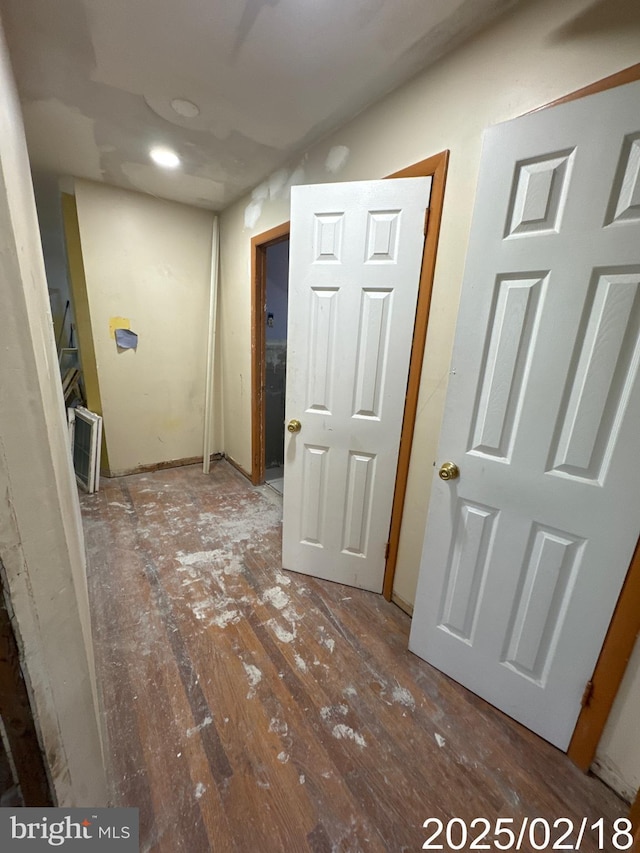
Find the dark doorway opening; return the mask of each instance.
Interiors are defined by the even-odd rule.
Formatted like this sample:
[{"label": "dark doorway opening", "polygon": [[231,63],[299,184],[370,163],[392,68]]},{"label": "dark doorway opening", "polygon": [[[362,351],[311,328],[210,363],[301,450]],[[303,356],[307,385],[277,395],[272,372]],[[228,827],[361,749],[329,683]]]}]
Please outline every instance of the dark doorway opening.
[{"label": "dark doorway opening", "polygon": [[266,248],[265,371],[265,388],[264,392],[265,414],[265,480],[282,495],[284,470],[284,434],[287,334],[289,243],[287,238]]}]

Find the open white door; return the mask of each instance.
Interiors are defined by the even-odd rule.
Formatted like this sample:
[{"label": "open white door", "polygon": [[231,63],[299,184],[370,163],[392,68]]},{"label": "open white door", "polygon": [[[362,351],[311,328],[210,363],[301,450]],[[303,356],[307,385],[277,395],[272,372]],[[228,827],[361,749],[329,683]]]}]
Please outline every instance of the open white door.
[{"label": "open white door", "polygon": [[486,132],[437,466],[448,460],[459,465],[459,480],[434,480],[410,641],[410,649],[563,750],[568,745],[638,537],[640,525],[640,340],[640,84],[636,83],[523,117]]},{"label": "open white door", "polygon": [[287,424],[300,430],[286,432],[283,517],[283,566],[288,569],[380,592],[382,586],[405,398],[431,178],[403,179],[293,187],[291,213],[286,410]]}]

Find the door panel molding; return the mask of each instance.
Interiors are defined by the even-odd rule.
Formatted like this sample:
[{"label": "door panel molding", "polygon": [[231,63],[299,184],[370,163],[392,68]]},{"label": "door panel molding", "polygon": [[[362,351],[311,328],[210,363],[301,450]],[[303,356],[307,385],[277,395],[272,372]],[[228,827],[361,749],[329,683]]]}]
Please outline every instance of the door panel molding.
[{"label": "door panel molding", "polygon": [[[394,581],[417,409],[419,388],[425,348],[428,323],[449,156],[449,151],[445,150],[387,176],[387,178],[432,177],[431,192],[420,276],[412,346],[389,534],[389,545],[384,577],[383,594],[386,600],[392,601]],[[251,481],[256,486],[264,481],[264,403],[263,390],[265,382],[264,347],[266,288],[266,249],[288,237],[291,228],[288,221],[251,238],[252,317],[252,458]]]},{"label": "door panel molding", "polygon": [[[623,678],[640,629],[640,539],[592,677],[593,687],[589,701],[580,714],[567,754],[586,773],[594,760],[597,748]],[[412,418],[407,419],[406,413],[410,406],[412,359],[398,472],[392,519],[392,531],[385,583],[385,597],[389,599],[392,595],[393,583],[406,486],[406,482],[416,408]],[[640,80],[640,62],[555,100],[534,111],[545,109]],[[429,226],[431,226],[438,206],[441,214],[446,166],[445,160],[443,181],[438,180],[437,174],[433,174],[432,199]],[[437,232],[433,235],[429,227],[425,248],[425,260],[430,237],[435,236],[431,274],[432,284]],[[637,845],[640,853],[640,805],[637,798],[634,806],[639,835]],[[407,176],[412,173],[410,169],[397,173],[397,176]],[[413,405],[417,407],[417,385],[412,389],[415,396]],[[405,472],[405,483],[401,483],[403,460]],[[420,320],[419,315],[416,320],[416,339]],[[423,347],[420,362],[420,369],[422,364]],[[423,265],[423,278],[426,271]],[[418,313],[420,314],[420,295]],[[426,316],[428,321],[428,304]]]},{"label": "door panel molding", "polygon": [[283,563],[285,568],[382,593],[398,456],[425,239],[425,221],[430,197],[431,177],[412,177],[399,179],[328,183],[296,187],[292,191],[291,224],[289,324],[286,420],[301,418],[303,434],[285,440]]},{"label": "door panel molding", "polygon": [[[454,352],[457,377],[449,389],[439,453],[444,460],[465,452],[466,470],[458,490],[446,491],[436,478],[437,501],[431,501],[422,577],[416,601],[410,649],[566,751],[579,716],[581,696],[594,671],[637,541],[637,493],[624,453],[636,445],[633,420],[640,408],[640,400],[635,393],[626,406],[625,427],[616,423],[616,449],[609,460],[608,422],[596,426],[602,404],[635,379],[635,363],[629,360],[626,328],[631,322],[635,341],[638,314],[630,318],[638,274],[636,247],[623,228],[606,228],[605,211],[612,197],[622,141],[638,134],[634,106],[640,94],[639,82],[558,108],[529,115],[491,128],[486,133]],[[500,507],[504,517],[495,544],[496,556],[484,583],[482,620],[476,618],[472,649],[468,651],[447,633],[436,608],[445,593],[447,552],[463,547],[454,534],[454,499],[469,498]],[[611,339],[598,349],[597,371],[576,342],[585,336],[584,317],[597,315],[591,331],[600,343],[603,323],[612,324]],[[532,311],[531,335],[527,332],[525,287],[553,269],[544,291],[543,312]],[[531,519],[551,528],[534,548],[535,559],[523,578],[509,569],[529,565],[526,543]],[[584,408],[580,394],[566,398],[571,365],[593,390],[594,413]],[[550,179],[582,140],[566,202],[562,200],[562,179]],[[516,581],[535,591],[533,612],[511,612],[512,603],[519,594]],[[533,335],[545,340],[526,369],[518,367],[516,353],[527,360],[526,343]],[[512,379],[522,372],[526,382],[524,400],[510,399]],[[607,152],[606,165],[594,134],[592,113],[597,110],[606,120],[597,128]],[[583,516],[569,498],[579,489],[591,489]],[[572,415],[581,434],[564,436],[564,407]],[[518,629],[508,650],[501,647],[511,619]],[[506,273],[507,299],[490,289]],[[508,434],[502,447],[506,424],[515,421],[517,435],[513,446]],[[579,551],[581,567],[575,581],[571,553]],[[589,484],[601,479],[604,466],[609,470],[601,492]],[[564,336],[552,335],[560,316],[566,323]],[[587,448],[595,458],[594,472],[584,465]],[[544,388],[546,418],[534,393]],[[469,440],[469,423],[476,412],[477,435]],[[466,619],[453,620],[458,632],[466,636]],[[634,264],[635,282],[626,282],[626,267]],[[589,283],[598,285],[591,312]],[[603,258],[622,265],[601,270]],[[463,603],[472,608],[471,581]],[[503,362],[501,351],[508,357],[505,370],[490,369]],[[574,644],[555,642],[559,631]],[[601,574],[610,554],[611,574]],[[635,236],[637,220],[624,225]],[[538,556],[550,571],[537,571]],[[485,362],[491,383],[482,382]],[[548,454],[558,435],[561,447]],[[618,362],[626,375],[615,377]],[[494,313],[502,336],[491,321]],[[559,200],[549,205],[555,189]],[[572,257],[580,249],[578,265]]]}]

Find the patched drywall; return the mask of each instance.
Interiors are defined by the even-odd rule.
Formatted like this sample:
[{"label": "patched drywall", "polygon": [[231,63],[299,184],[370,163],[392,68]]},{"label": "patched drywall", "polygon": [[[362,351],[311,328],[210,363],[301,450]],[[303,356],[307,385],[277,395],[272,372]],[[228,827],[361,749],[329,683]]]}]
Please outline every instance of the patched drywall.
[{"label": "patched drywall", "polygon": [[325,164],[327,171],[333,174],[338,174],[345,166],[349,156],[349,149],[343,145],[336,145],[329,152],[326,159]]},{"label": "patched drywall", "polygon": [[106,806],[106,788],[99,733],[84,548],[76,486],[72,468],[40,238],[21,116],[3,37],[0,30],[0,231],[4,235],[0,252],[0,310],[3,354],[0,363],[1,404],[0,424],[0,550],[13,617],[36,722],[58,803],[64,806]]},{"label": "patched drywall", "polygon": [[[86,181],[77,181],[75,189],[87,294],[110,470],[113,474],[133,471],[145,466],[202,457],[213,214],[207,211]],[[109,329],[113,316],[126,317],[138,338],[137,350],[119,351]],[[221,451],[220,393],[214,396],[214,452]]]},{"label": "patched drywall", "polygon": [[[306,145],[318,139],[430,63],[517,0],[404,0],[401,4],[378,0],[350,4],[337,0],[301,4],[298,0],[246,0],[242,2],[206,4],[198,0],[137,0],[135,4],[71,0],[3,0],[3,10],[24,109],[32,161],[39,170],[91,179],[213,209],[229,204]],[[154,143],[174,148],[183,160],[178,175],[150,169],[147,149]],[[197,106],[186,114],[171,107],[176,98]],[[336,173],[343,155],[336,154]]]}]

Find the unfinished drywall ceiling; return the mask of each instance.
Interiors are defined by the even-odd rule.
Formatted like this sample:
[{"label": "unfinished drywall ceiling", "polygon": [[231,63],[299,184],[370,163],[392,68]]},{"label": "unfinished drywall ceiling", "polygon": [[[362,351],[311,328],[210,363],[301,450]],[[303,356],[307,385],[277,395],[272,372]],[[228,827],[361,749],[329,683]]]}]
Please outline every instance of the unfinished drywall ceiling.
[{"label": "unfinished drywall ceiling", "polygon": [[[32,165],[40,172],[89,178],[212,209],[220,209],[257,184],[314,141],[430,63],[518,0],[306,0],[86,0],[0,0],[0,4],[21,97]],[[183,160],[181,168],[167,172],[151,164],[148,151],[153,144],[173,148]],[[293,176],[287,174],[279,184],[285,194]]]}]

